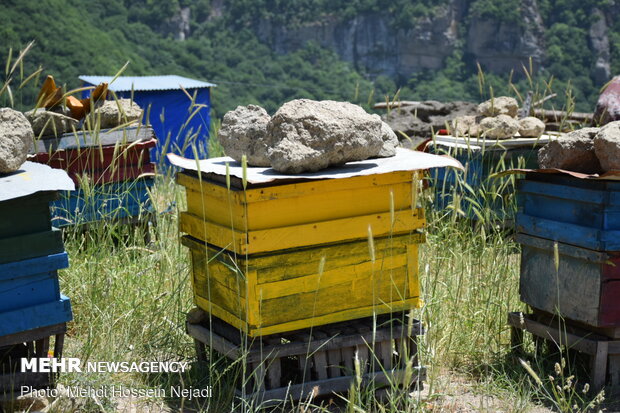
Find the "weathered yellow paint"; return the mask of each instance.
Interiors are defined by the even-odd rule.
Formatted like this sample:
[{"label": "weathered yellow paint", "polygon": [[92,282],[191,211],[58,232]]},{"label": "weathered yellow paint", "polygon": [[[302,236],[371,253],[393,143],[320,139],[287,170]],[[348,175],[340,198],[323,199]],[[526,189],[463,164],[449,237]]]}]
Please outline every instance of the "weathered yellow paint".
[{"label": "weathered yellow paint", "polygon": [[[338,179],[318,180],[300,183],[277,185],[245,190],[229,190],[221,184],[182,173],[177,176],[178,183],[185,186],[188,205],[188,212],[204,220],[221,226],[232,227],[237,231],[246,232],[284,228],[354,217],[388,213],[392,207],[395,212],[412,211],[412,172],[395,172],[386,174]],[[414,230],[424,225],[423,209],[413,209],[413,214],[417,219]]]},{"label": "weathered yellow paint", "polygon": [[[417,273],[419,266],[419,258],[418,247],[414,245],[407,245],[407,255],[408,259],[407,264],[408,270],[409,272],[416,271]],[[408,284],[409,292],[409,296],[414,297],[420,297],[420,288],[418,282],[411,282]]]},{"label": "weathered yellow paint", "polygon": [[[397,236],[375,239],[376,261],[371,263],[366,240],[248,257],[240,254],[234,259],[229,252],[213,249],[190,237],[183,237],[183,243],[191,248],[194,265],[194,294],[197,305],[254,336],[346,320],[354,314],[359,317],[416,307],[420,301],[418,295],[412,296],[411,291],[419,292],[417,262],[418,243],[423,242],[424,237],[419,234]],[[324,273],[319,274],[319,264],[321,257],[325,257]]]},{"label": "weathered yellow paint", "polygon": [[408,211],[394,212],[394,223],[389,212],[313,223],[272,229],[244,232],[202,220],[197,216],[187,212],[180,213],[179,225],[180,231],[211,244],[231,250],[241,254],[255,254],[308,246],[326,244],[367,238],[369,224],[375,237],[383,237],[392,234],[401,234],[416,230],[423,224],[424,220]]}]

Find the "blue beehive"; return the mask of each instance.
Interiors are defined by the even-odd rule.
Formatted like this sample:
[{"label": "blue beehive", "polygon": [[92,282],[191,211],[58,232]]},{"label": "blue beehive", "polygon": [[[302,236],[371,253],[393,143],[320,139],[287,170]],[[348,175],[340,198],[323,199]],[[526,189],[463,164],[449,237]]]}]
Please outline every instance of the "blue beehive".
[{"label": "blue beehive", "polygon": [[143,216],[154,212],[149,192],[154,184],[154,178],[143,178],[138,180],[96,185],[87,190],[83,188],[68,192],[63,192],[60,198],[52,203],[52,223],[59,228],[69,225],[79,225],[97,221],[112,220]]},{"label": "blue beehive", "polygon": [[[86,86],[94,86],[107,81],[109,90],[113,91],[119,98],[131,98],[149,114],[149,122],[159,140],[158,146],[151,151],[151,159],[160,162],[166,162],[165,153],[174,153],[193,160],[194,156],[192,145],[196,146],[199,158],[207,158],[207,144],[209,135],[211,102],[210,90],[215,84],[196,80],[174,75],[164,76],[122,76],[115,79],[111,76],[79,76]],[[194,98],[194,103],[203,107],[196,112],[196,107],[191,108],[192,101],[187,94]],[[89,96],[90,91],[86,91],[85,97]]]},{"label": "blue beehive", "polygon": [[518,181],[518,188],[520,211],[516,217],[517,231],[539,237],[598,251],[620,251],[620,182],[588,179],[579,179],[569,176],[554,174],[528,173],[526,179]]},{"label": "blue beehive", "polygon": [[476,218],[476,210],[481,211],[486,207],[493,213],[492,219],[499,220],[514,219],[515,207],[512,197],[514,190],[510,177],[496,178],[493,174],[517,167],[524,168],[536,166],[538,147],[526,147],[504,148],[492,147],[487,149],[480,145],[447,144],[440,142],[430,145],[430,152],[437,154],[447,154],[459,160],[465,167],[465,171],[438,168],[431,172],[435,193],[435,208],[442,210],[453,204],[455,194],[460,197],[460,207],[468,218]]},{"label": "blue beehive", "polygon": [[56,197],[58,190],[70,190],[74,188],[73,183],[64,171],[54,170],[44,165],[26,162],[20,170],[12,174],[0,175],[0,212],[3,218],[0,228],[0,328],[0,337],[34,329],[67,322],[72,319],[70,300],[61,295],[57,270],[68,267],[68,260],[59,231],[51,227],[50,201]]}]

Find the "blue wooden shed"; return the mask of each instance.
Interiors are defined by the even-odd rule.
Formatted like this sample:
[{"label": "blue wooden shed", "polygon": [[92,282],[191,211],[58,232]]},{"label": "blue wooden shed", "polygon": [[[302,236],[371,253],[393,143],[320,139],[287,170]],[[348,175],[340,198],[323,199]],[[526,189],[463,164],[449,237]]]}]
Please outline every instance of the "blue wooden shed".
[{"label": "blue wooden shed", "polygon": [[[129,98],[133,96],[133,100],[144,109],[149,116],[149,121],[152,126],[159,141],[158,146],[151,151],[151,158],[158,163],[166,153],[173,153],[194,159],[194,152],[192,147],[195,143],[199,158],[207,158],[207,144],[209,136],[211,103],[210,90],[215,84],[174,75],[163,75],[161,76],[122,76],[115,79],[111,76],[78,76],[85,86],[95,86],[106,81],[109,85],[109,90],[114,92],[118,98]],[[85,97],[89,96],[90,91],[85,91]],[[193,96],[194,106],[188,95]]]}]

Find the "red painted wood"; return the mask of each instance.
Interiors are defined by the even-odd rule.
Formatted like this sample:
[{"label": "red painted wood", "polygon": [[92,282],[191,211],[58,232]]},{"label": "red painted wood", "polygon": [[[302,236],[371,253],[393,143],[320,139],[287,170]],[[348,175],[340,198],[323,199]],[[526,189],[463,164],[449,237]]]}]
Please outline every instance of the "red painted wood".
[{"label": "red painted wood", "polygon": [[86,175],[89,177],[91,183],[96,185],[133,180],[144,174],[155,174],[155,163],[148,163],[141,165],[129,165],[125,167],[117,168],[115,170],[109,169],[98,170],[78,173],[74,172],[69,172],[70,176],[78,187],[80,186],[83,176]]},{"label": "red painted wood", "polygon": [[620,326],[620,280],[614,280],[603,283],[601,287],[600,318],[600,325],[605,326]]},{"label": "red painted wood", "polygon": [[[605,252],[612,256],[607,263],[602,263],[601,268],[602,275],[601,280],[603,282],[610,280],[620,280],[620,254],[616,252]],[[619,300],[620,302],[620,295]]]},{"label": "red painted wood", "polygon": [[30,156],[29,160],[40,163],[48,164],[51,167],[65,170],[70,173],[78,174],[84,172],[93,172],[99,170],[106,169],[112,166],[117,168],[121,167],[138,166],[145,165],[150,163],[149,149],[156,146],[157,140],[152,138],[151,140],[125,145],[118,148],[115,155],[115,146],[93,147],[76,149],[62,150],[57,151],[51,154],[45,153],[40,153]]}]

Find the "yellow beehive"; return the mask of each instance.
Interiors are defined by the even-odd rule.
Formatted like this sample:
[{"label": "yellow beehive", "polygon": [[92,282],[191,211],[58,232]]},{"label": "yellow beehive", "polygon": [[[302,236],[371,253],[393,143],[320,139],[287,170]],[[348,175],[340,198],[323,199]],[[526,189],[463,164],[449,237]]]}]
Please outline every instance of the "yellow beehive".
[{"label": "yellow beehive", "polygon": [[189,236],[182,237],[183,244],[190,247],[193,267],[192,282],[195,302],[199,307],[232,325],[243,330],[252,337],[290,331],[320,325],[414,308],[420,306],[418,274],[418,244],[424,241],[423,233],[414,232],[409,234],[374,239],[374,262],[372,259],[368,240],[356,241],[332,245],[282,251],[275,253],[246,256],[211,247]]},{"label": "yellow beehive", "polygon": [[227,189],[225,185],[182,172],[178,176],[178,183],[186,188],[188,211],[180,215],[180,231],[211,244],[241,254],[264,253],[287,249],[367,238],[369,224],[375,237],[406,233],[422,228],[425,223],[423,208],[411,208],[416,197],[412,187],[417,186],[416,172],[407,171],[335,179],[329,179],[263,186],[250,186],[245,190],[238,188]]},{"label": "yellow beehive", "polygon": [[[331,179],[250,185],[244,190],[239,180],[233,180],[229,190],[226,185],[190,172],[178,173],[177,182],[186,188],[188,211],[180,215],[180,231],[188,234],[182,241],[192,250],[194,298],[198,306],[253,336],[281,332],[416,307],[419,303],[418,272],[417,268],[418,246],[424,237],[416,231],[425,225],[423,209],[415,207],[418,182],[416,172],[408,171]],[[375,240],[375,262],[371,259],[368,240],[369,228]],[[318,265],[325,256],[325,266],[321,274]],[[222,180],[222,176],[209,177]]]}]

